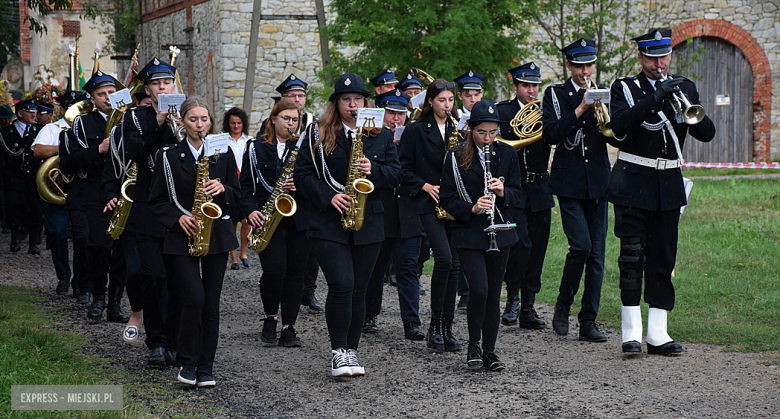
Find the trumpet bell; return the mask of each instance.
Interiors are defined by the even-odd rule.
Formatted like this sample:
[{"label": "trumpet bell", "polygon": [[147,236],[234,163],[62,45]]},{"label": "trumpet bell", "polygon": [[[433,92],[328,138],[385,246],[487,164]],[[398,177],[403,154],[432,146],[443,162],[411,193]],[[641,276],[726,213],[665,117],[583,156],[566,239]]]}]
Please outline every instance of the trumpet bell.
[{"label": "trumpet bell", "polygon": [[705,115],[705,111],[701,105],[691,105],[684,110],[684,122],[689,125],[695,125],[699,123],[704,119]]}]

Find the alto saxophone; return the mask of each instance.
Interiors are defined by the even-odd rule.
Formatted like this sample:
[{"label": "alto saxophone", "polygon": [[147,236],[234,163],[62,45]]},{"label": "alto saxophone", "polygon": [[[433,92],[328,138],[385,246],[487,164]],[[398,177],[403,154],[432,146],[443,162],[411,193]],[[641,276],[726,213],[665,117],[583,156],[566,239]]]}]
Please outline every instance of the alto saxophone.
[{"label": "alto saxophone", "polygon": [[[459,132],[457,128],[458,123],[457,122],[452,115],[451,112],[447,111],[447,115],[453,123],[453,131],[448,141],[445,153],[458,145],[458,140]],[[448,213],[441,207],[440,200],[436,205],[435,209],[437,218],[441,219],[454,220],[454,217]]]},{"label": "alto saxophone", "polygon": [[[289,158],[276,182],[275,187],[261,209],[263,221],[260,227],[253,227],[248,237],[250,248],[257,253],[262,252],[266,248],[279,224],[283,217],[289,217],[295,214],[297,207],[296,202],[292,196],[284,192],[284,187],[288,179],[292,177],[295,162],[298,154],[299,148],[295,147],[291,153]],[[297,142],[298,136],[294,134],[290,129],[291,141]],[[254,173],[249,176],[256,175]]]},{"label": "alto saxophone", "polygon": [[362,227],[364,220],[365,208],[365,204],[368,194],[374,191],[374,186],[372,182],[365,178],[365,174],[358,169],[358,160],[364,157],[362,139],[364,132],[376,127],[372,118],[365,118],[363,126],[359,128],[356,137],[352,142],[349,171],[344,193],[350,196],[350,206],[343,212],[341,217],[342,227],[347,230],[355,231],[359,231]]},{"label": "alto saxophone", "polygon": [[[196,220],[196,226],[195,233],[189,237],[189,255],[197,257],[202,257],[208,255],[212,228],[214,220],[222,217],[222,211],[220,207],[212,202],[212,196],[205,193],[205,185],[209,178],[209,159],[204,152],[197,165],[196,187],[192,211],[192,215]],[[204,140],[203,134],[199,133],[201,140]]]},{"label": "alto saxophone", "polygon": [[138,167],[137,163],[133,162],[127,172],[127,179],[122,183],[120,193],[121,195],[115,207],[106,233],[112,237],[116,241],[124,231],[131,209],[133,201],[132,198],[136,182]]}]

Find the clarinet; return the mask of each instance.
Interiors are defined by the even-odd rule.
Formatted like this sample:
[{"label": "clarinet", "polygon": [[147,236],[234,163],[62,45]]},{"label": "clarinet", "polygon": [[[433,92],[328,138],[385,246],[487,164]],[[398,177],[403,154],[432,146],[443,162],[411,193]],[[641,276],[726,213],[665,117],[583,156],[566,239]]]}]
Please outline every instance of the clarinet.
[{"label": "clarinet", "polygon": [[491,202],[491,207],[484,211],[487,215],[491,225],[486,229],[490,238],[490,245],[486,252],[501,252],[497,246],[496,241],[495,216],[495,205],[496,197],[494,192],[489,188],[489,184],[493,177],[491,172],[490,159],[490,142],[484,146],[483,150],[485,157],[485,172],[484,176],[485,180],[484,185],[484,195],[489,197]]}]

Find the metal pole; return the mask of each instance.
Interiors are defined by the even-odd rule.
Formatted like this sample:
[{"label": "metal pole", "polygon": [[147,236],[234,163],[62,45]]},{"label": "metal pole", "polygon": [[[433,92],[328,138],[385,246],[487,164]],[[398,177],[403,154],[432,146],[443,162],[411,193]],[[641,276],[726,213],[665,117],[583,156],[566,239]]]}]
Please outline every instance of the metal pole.
[{"label": "metal pole", "polygon": [[255,66],[257,58],[258,39],[259,33],[259,28],[261,13],[261,6],[262,0],[254,0],[251,26],[247,68],[246,70],[245,89],[243,104],[243,108],[246,112],[251,114],[252,107],[255,76]]}]

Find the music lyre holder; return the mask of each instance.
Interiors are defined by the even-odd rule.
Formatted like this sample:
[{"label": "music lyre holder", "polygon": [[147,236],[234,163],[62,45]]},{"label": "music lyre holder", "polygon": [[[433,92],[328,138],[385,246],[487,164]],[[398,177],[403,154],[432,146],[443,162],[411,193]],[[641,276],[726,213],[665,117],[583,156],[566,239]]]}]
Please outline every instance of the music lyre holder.
[{"label": "music lyre holder", "polygon": [[173,114],[177,113],[178,112],[177,105],[168,105],[168,113]]}]

